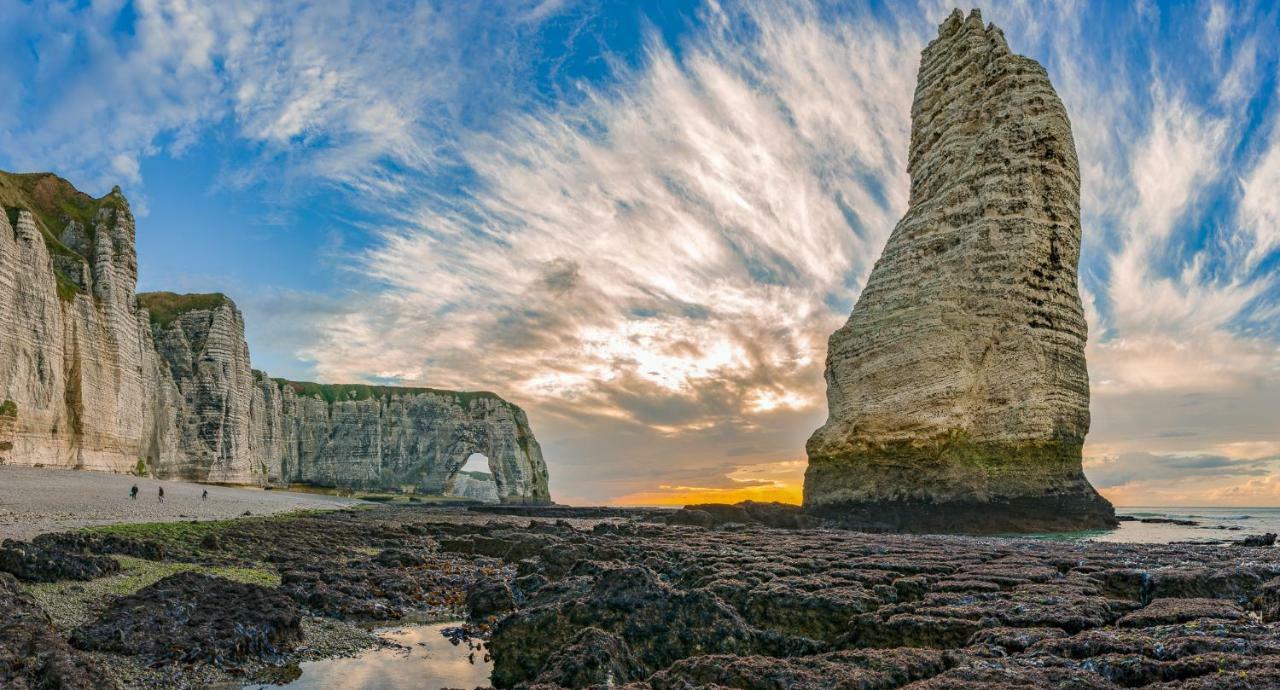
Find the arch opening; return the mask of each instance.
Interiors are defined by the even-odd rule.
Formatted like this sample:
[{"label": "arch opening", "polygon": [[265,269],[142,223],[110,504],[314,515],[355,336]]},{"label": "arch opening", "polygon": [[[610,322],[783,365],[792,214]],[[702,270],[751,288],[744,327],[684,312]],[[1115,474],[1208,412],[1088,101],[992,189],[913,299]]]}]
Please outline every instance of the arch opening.
[{"label": "arch opening", "polygon": [[479,501],[485,503],[500,503],[499,491],[490,459],[482,453],[471,453],[460,467],[447,479],[445,495]]}]

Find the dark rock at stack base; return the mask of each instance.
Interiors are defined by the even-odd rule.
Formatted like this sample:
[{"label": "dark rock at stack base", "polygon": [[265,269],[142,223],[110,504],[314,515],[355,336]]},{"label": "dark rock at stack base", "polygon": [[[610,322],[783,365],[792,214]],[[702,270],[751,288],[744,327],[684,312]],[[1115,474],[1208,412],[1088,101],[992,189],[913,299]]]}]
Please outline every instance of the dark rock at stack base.
[{"label": "dark rock at stack base", "polygon": [[846,325],[831,336],[827,360],[829,419],[809,440],[804,504],[807,512],[865,529],[979,533],[1067,531],[1115,526],[1114,510],[1083,475],[1081,449],[1089,426],[1088,377],[1084,359],[1087,327],[1076,283],[1080,243],[1078,163],[1067,115],[1044,70],[1036,61],[1011,53],[1000,29],[956,11],[941,25],[938,37],[923,52],[912,113],[910,206],[889,239]]},{"label": "dark rock at stack base", "polygon": [[784,529],[804,529],[828,526],[824,520],[805,514],[800,506],[775,502],[760,502],[747,500],[734,504],[713,503],[688,505],[666,517],[666,523],[671,524],[712,528],[732,524],[762,526]]}]

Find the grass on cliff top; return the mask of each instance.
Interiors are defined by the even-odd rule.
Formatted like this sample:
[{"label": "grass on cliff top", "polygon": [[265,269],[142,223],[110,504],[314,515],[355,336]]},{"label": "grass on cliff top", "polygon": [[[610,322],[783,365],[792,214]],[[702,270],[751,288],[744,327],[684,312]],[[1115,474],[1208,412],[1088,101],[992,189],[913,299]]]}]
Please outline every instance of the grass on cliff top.
[{"label": "grass on cliff top", "polygon": [[112,597],[130,595],[168,576],[187,571],[195,571],[236,581],[276,588],[281,582],[279,574],[266,566],[249,568],[204,566],[199,564],[178,562],[158,562],[122,555],[111,556],[121,563],[122,569],[120,573],[85,582],[69,581],[24,584],[23,588],[49,613],[56,627],[65,632],[92,620],[96,615],[94,609]]},{"label": "grass on cliff top", "polygon": [[137,298],[139,306],[148,309],[152,326],[166,327],[184,313],[201,310],[208,311],[232,303],[228,297],[221,293],[206,293],[180,294],[169,292],[138,293]]},{"label": "grass on cliff top", "polygon": [[[0,206],[4,207],[11,226],[16,233],[17,210],[24,209],[31,213],[50,253],[87,263],[87,257],[62,244],[58,237],[71,220],[77,221],[84,227],[91,248],[96,240],[94,223],[98,213],[103,207],[128,212],[128,204],[118,188],[101,198],[96,199],[78,190],[66,180],[51,173],[30,173],[22,174],[0,171]],[[59,297],[70,302],[83,290],[62,271],[54,267]]]},{"label": "grass on cliff top", "polygon": [[456,391],[428,388],[412,387],[385,386],[362,384],[326,384],[292,381],[281,378],[272,378],[279,389],[283,390],[287,387],[300,397],[318,398],[328,403],[343,401],[358,401],[419,394],[433,394],[445,397],[453,397],[456,402],[465,408],[473,401],[480,399],[493,400],[507,404],[499,395],[485,391]]}]

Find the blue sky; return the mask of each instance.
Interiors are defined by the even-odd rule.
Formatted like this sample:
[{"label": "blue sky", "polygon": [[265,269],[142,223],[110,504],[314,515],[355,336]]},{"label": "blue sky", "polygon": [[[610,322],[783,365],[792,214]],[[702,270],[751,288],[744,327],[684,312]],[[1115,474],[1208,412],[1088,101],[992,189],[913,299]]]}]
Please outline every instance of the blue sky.
[{"label": "blue sky", "polygon": [[[228,292],[246,313],[254,365],[288,378],[490,388],[526,406],[548,456],[556,495],[570,501],[677,502],[690,498],[793,497],[803,466],[803,441],[825,416],[822,363],[827,335],[842,323],[905,202],[910,103],[919,52],[951,5],[806,0],[673,2],[539,0],[479,3],[84,0],[0,5],[0,168],[55,171],[96,196],[120,184],[138,216],[140,288]],[[1044,63],[1071,116],[1083,174],[1082,287],[1089,314],[1094,424],[1086,449],[1086,471],[1109,497],[1126,504],[1280,504],[1280,102],[1276,75],[1280,17],[1276,3],[1004,2],[980,5],[1017,51]]]}]

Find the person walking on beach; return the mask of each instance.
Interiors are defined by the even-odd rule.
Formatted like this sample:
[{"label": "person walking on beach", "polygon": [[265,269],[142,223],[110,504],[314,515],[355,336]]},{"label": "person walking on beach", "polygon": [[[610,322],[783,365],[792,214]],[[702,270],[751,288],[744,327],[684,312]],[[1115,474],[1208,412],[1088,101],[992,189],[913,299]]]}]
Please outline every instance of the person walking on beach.
[{"label": "person walking on beach", "polygon": [[202,492],[202,501],[207,501],[208,496],[208,492],[205,488]]},{"label": "person walking on beach", "polygon": [[162,486],[158,488],[158,502],[163,503],[164,501],[164,490]]},{"label": "person walking on beach", "polygon": [[138,487],[135,483],[132,487],[130,491],[130,496],[131,500],[137,500],[137,495],[139,491]]}]

